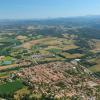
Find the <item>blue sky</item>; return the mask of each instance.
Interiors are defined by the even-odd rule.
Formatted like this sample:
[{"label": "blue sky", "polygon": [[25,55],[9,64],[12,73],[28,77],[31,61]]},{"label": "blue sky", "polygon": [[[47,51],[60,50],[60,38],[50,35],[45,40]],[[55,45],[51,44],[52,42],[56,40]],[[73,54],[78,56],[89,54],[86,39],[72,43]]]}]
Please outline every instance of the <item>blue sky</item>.
[{"label": "blue sky", "polygon": [[76,16],[93,15],[100,15],[100,0],[0,0],[0,19],[21,19],[38,18],[48,18],[63,17]]}]

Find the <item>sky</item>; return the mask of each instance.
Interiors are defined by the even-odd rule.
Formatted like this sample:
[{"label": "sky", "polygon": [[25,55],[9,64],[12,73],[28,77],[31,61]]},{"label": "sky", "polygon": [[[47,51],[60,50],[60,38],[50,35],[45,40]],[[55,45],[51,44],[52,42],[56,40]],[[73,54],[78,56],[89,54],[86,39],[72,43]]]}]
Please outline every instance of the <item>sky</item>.
[{"label": "sky", "polygon": [[0,0],[0,19],[24,19],[41,18],[48,18],[65,17],[79,16],[94,15],[100,15],[100,0]]}]

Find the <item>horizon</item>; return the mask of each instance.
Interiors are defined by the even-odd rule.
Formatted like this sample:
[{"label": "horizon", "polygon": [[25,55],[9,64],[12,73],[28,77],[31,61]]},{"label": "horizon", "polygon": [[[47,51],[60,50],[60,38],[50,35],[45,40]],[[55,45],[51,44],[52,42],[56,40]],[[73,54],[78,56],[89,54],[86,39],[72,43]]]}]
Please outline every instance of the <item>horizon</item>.
[{"label": "horizon", "polygon": [[5,0],[1,0],[0,3],[0,19],[44,19],[61,18],[72,17],[85,16],[94,15],[92,16],[100,15],[100,10],[99,10],[100,8],[99,3],[100,5],[100,1],[96,0],[95,1],[93,0],[83,0],[85,1],[78,0],[74,1],[74,0],[45,0],[41,2],[41,0],[20,0],[22,1],[14,0],[8,0],[10,1]]},{"label": "horizon", "polygon": [[59,17],[54,17],[50,18],[52,17],[47,18],[49,17],[45,18],[10,18],[4,19],[0,19],[2,22],[2,20],[6,21],[5,20],[9,21],[13,21],[16,20],[14,21],[19,20],[32,20],[36,21],[43,20],[48,20],[61,19],[67,19],[72,18],[70,19],[79,18],[86,18],[90,17],[94,18],[98,18],[100,15],[84,15],[82,16],[73,16]]}]

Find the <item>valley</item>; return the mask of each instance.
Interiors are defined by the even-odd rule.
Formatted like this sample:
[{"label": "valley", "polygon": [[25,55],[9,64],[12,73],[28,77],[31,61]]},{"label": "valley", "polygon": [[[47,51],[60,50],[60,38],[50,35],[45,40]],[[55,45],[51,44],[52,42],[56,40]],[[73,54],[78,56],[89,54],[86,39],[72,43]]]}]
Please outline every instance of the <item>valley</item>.
[{"label": "valley", "polygon": [[[0,96],[1,98],[5,98],[5,100],[93,100],[99,100],[100,98],[100,31],[97,27],[93,27],[96,23],[91,21],[87,19],[84,19],[88,22],[86,24],[84,20],[82,22],[77,19],[72,19],[70,20],[66,18],[67,19],[56,19],[56,23],[54,19],[50,20],[30,21],[24,21],[5,22],[1,25],[0,23]],[[73,20],[78,20],[74,22]],[[99,20],[98,18],[96,21]],[[92,24],[89,23],[91,22]],[[97,99],[92,99],[95,98]]]}]

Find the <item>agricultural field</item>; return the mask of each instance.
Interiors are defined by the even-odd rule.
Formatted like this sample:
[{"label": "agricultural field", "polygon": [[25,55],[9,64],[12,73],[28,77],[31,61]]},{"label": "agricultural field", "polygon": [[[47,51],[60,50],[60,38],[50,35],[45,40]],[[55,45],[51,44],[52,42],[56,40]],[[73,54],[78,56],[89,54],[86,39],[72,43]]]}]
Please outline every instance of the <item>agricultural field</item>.
[{"label": "agricultural field", "polygon": [[[1,40],[0,38],[1,43],[8,43],[9,40],[10,45],[8,44],[5,45],[9,45],[5,48],[6,49],[2,48],[0,53],[1,53],[0,65],[0,70],[12,70],[16,71],[16,69],[19,69],[23,67],[18,67],[24,65],[25,65],[24,62],[29,63],[27,62],[38,63],[52,62],[57,61],[63,61],[68,60],[68,61],[76,59],[83,59],[84,56],[88,54],[86,53],[89,52],[97,53],[97,49],[99,49],[99,40],[93,40],[96,45],[95,46],[92,50],[89,50],[89,48],[87,52],[84,48],[81,48],[81,45],[82,45],[87,48],[87,45],[82,42],[84,44],[82,44],[77,43],[77,40],[78,36],[73,34],[71,34],[65,33],[67,34],[62,34],[62,36],[48,36],[36,34],[32,35],[22,34],[24,35],[17,34],[19,35],[13,34],[10,38],[8,33],[8,35],[5,34],[3,37],[1,34]],[[91,67],[90,69],[92,70],[92,68],[98,68],[99,70],[99,64],[96,65]],[[21,65],[20,65],[21,62],[23,64]],[[93,61],[96,63],[98,62]],[[85,39],[84,41],[86,42]],[[83,41],[82,39],[81,41]],[[16,68],[17,67],[19,68]]]},{"label": "agricultural field", "polygon": [[100,72],[100,59],[94,59],[93,61],[97,64],[89,68],[91,71],[96,72]]},{"label": "agricultural field", "polygon": [[24,86],[20,80],[15,80],[15,81],[3,83],[4,84],[0,84],[0,96],[9,95],[11,95],[16,91],[22,88],[24,87],[22,86]]}]

